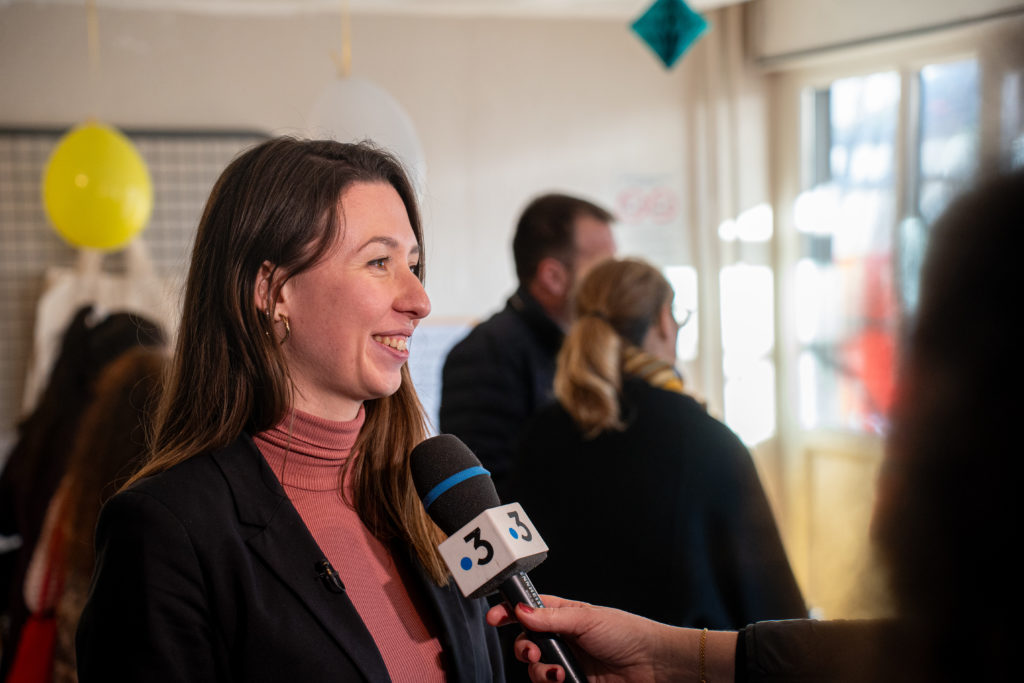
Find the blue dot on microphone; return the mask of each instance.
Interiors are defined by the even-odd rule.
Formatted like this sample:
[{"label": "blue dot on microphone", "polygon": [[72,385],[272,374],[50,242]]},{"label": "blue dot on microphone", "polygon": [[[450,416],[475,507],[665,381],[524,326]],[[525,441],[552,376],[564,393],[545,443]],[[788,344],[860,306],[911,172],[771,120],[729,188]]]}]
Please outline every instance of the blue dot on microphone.
[{"label": "blue dot on microphone", "polygon": [[510,527],[508,530],[513,539],[517,539],[520,537],[515,529]]},{"label": "blue dot on microphone", "polygon": [[463,557],[460,562],[460,567],[466,571],[470,570],[472,566],[472,562],[471,558],[467,557]]}]

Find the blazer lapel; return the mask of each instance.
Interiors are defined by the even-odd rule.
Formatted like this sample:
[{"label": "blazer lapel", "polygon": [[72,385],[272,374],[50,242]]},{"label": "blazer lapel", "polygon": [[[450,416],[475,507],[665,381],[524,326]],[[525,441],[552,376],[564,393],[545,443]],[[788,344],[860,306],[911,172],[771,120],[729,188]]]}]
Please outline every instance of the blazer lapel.
[{"label": "blazer lapel", "polygon": [[250,548],[281,580],[350,657],[368,681],[390,681],[386,667],[371,635],[345,592],[332,591],[320,577],[318,567],[324,556],[296,510],[288,500],[279,482],[249,437],[244,434],[236,443],[213,456],[232,490],[240,522],[254,526],[254,533],[247,541]]},{"label": "blazer lapel", "polygon": [[452,581],[442,587],[437,586],[429,577],[415,556],[406,548],[392,544],[392,553],[397,557],[404,556],[413,568],[420,594],[429,607],[439,629],[439,638],[452,666],[448,679],[454,682],[476,683],[476,679],[471,664],[478,655],[474,650],[474,640],[469,629],[469,619],[465,611],[467,604]]}]

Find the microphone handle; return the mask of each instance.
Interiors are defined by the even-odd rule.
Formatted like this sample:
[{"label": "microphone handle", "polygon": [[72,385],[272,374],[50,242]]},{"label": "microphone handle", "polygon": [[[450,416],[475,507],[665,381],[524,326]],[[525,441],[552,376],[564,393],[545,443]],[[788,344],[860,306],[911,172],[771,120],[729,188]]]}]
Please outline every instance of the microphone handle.
[{"label": "microphone handle", "polygon": [[[557,634],[526,631],[529,639],[538,646],[542,654],[541,659],[543,663],[560,665],[565,672],[567,683],[586,683],[586,679],[570,648]],[[518,572],[506,580],[498,587],[503,597],[514,609],[515,604],[522,603],[537,608],[544,607],[538,593],[525,572]]]}]

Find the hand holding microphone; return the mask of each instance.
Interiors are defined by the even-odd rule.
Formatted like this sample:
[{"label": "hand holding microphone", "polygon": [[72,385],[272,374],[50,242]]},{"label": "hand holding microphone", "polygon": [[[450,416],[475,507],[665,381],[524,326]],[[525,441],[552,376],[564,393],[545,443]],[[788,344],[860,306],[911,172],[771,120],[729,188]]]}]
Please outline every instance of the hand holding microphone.
[{"label": "hand holding microphone", "polygon": [[[463,595],[472,599],[498,591],[511,606],[521,603],[537,608],[544,606],[526,573],[546,558],[548,549],[518,502],[502,505],[488,473],[473,453],[457,438],[451,435],[441,435],[424,440],[411,452],[410,463],[414,483],[429,515],[449,537],[438,548]],[[548,633],[530,633],[529,638],[540,648],[543,662],[560,665],[565,671],[567,681],[585,681],[571,651],[557,635]]]}]

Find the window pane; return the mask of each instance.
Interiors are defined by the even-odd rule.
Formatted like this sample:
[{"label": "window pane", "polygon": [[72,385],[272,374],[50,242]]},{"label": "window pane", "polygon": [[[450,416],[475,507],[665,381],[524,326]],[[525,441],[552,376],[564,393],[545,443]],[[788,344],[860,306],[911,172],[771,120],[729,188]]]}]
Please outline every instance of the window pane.
[{"label": "window pane", "polygon": [[885,186],[891,184],[894,167],[893,147],[897,123],[897,109],[899,101],[899,75],[893,71],[862,77],[844,79],[834,82],[830,88],[828,98],[830,134],[829,154],[831,178],[842,186]]},{"label": "window pane", "polygon": [[1024,167],[1024,71],[1007,74],[1004,79],[1002,97],[1002,117],[1003,140],[1002,148],[1008,155],[1009,163],[1012,168],[1019,168]]},{"label": "window pane", "polygon": [[719,279],[720,289],[724,387],[724,421],[750,446],[773,436],[775,429],[774,365],[769,358],[774,346],[774,277],[770,267],[739,263],[722,268]]},{"label": "window pane", "polygon": [[690,266],[668,266],[663,271],[674,292],[673,313],[677,322],[685,322],[680,329],[677,339],[677,359],[682,362],[692,361],[697,358],[699,333],[698,298],[698,281],[696,268]]},{"label": "window pane", "polygon": [[724,402],[726,422],[746,444],[752,446],[769,438],[775,433],[776,418],[775,413],[775,375],[773,363],[765,358],[744,363],[735,363],[727,356],[723,364],[733,372],[726,374],[724,388]]},{"label": "window pane", "polygon": [[918,74],[920,89],[919,144],[916,153],[918,170],[913,195],[916,199],[898,229],[900,286],[903,314],[909,317],[916,310],[921,269],[927,244],[928,228],[975,173],[979,163],[980,117],[980,77],[978,61],[973,60],[927,65]]},{"label": "window pane", "polygon": [[720,273],[720,283],[722,342],[724,354],[751,359],[758,358],[770,353],[774,346],[774,322],[773,277],[771,268],[740,263],[723,268]]},{"label": "window pane", "polygon": [[802,349],[798,363],[799,416],[804,427],[878,432],[883,428],[892,393],[894,334],[898,312],[894,302],[892,233],[895,220],[895,148],[901,80],[895,71],[836,81],[815,97],[818,129],[814,185],[799,197],[793,211],[800,238],[800,258],[796,267],[796,331]]},{"label": "window pane", "polygon": [[921,69],[919,77],[921,97],[920,116],[919,178],[918,211],[926,224],[932,223],[942,212],[965,180],[974,174],[978,161],[980,100],[979,93],[979,69],[976,59],[958,62],[928,65]]}]

